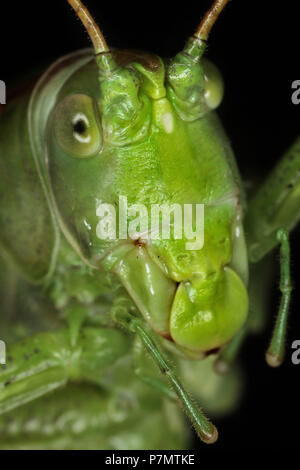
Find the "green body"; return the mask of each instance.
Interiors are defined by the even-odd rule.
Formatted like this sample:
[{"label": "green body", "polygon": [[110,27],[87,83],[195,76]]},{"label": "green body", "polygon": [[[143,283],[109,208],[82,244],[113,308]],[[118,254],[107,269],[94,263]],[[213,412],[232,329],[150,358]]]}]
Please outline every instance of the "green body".
[{"label": "green body", "polygon": [[[117,142],[112,142],[103,118],[100,129],[103,146],[100,152],[90,159],[67,157],[58,145],[53,130],[53,108],[68,95],[83,94],[97,101],[101,101],[95,63],[87,50],[62,59],[50,69],[39,82],[31,96],[12,103],[1,119],[0,133],[2,174],[7,176],[1,180],[1,195],[3,203],[1,211],[1,243],[5,251],[26,278],[41,286],[44,301],[50,313],[50,328],[58,325],[70,314],[72,342],[78,347],[77,331],[82,322],[110,327],[108,312],[117,297],[129,295],[153,328],[162,336],[170,337],[170,324],[176,340],[176,332],[185,319],[179,311],[172,324],[169,319],[177,281],[185,289],[185,282],[196,274],[195,283],[206,289],[207,277],[216,281],[209,284],[223,285],[227,280],[219,282],[224,266],[235,268],[247,284],[247,263],[241,224],[240,190],[239,179],[230,147],[215,113],[210,113],[201,120],[185,121],[179,117],[167,95],[164,65],[158,58],[146,56],[146,66],[139,65],[136,57],[118,53],[118,60],[127,62],[127,70],[139,76],[142,82],[138,98],[145,108],[142,124],[143,130],[138,129],[136,141],[131,127],[129,136],[133,142],[128,143],[116,124],[117,133],[112,135]],[[205,221],[205,246],[199,251],[187,251],[184,247],[186,240],[155,240],[146,248],[131,241],[105,241],[97,239],[96,230],[99,219],[96,214],[98,200],[114,204],[123,193],[127,196],[128,204],[141,203],[150,208],[150,204],[201,203],[206,204]],[[244,319],[235,322],[224,318],[222,330],[216,331],[215,324],[199,326],[196,332],[187,330],[182,338],[179,333],[178,345],[185,349],[186,343],[198,354],[218,346],[229,339]],[[67,379],[76,380],[76,375],[86,381],[83,371],[75,372],[77,365],[71,365],[71,375],[57,372],[54,386],[50,375],[49,390],[65,385]],[[209,286],[206,302],[209,307],[218,287]],[[45,325],[34,318],[34,329],[44,329]],[[36,396],[43,395],[45,388],[44,377],[40,377],[43,390],[36,392]],[[234,237],[234,231],[237,226],[241,228],[241,237]],[[115,346],[120,355],[125,354],[118,341]],[[185,292],[177,292],[179,307]],[[12,214],[23,214],[16,223]],[[233,262],[242,256],[242,264]],[[5,411],[16,406],[9,403]],[[146,78],[151,71],[152,82]],[[233,272],[228,267],[230,275],[235,280]],[[5,375],[12,373],[7,366]],[[226,316],[226,311],[215,314]],[[46,339],[42,337],[41,344],[46,344]],[[21,352],[15,354],[20,361]],[[7,334],[12,328],[9,323]]]}]

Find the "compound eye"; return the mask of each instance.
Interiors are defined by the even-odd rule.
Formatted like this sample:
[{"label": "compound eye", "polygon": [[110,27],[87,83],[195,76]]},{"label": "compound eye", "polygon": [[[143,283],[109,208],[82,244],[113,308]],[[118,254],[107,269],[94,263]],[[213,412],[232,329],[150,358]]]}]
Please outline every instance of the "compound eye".
[{"label": "compound eye", "polygon": [[221,102],[223,98],[224,92],[224,86],[222,76],[219,70],[213,63],[206,59],[203,59],[203,64],[205,84],[204,83],[205,91],[204,95],[206,103],[210,109],[214,109],[218,107]]},{"label": "compound eye", "polygon": [[88,158],[96,155],[102,149],[102,130],[97,105],[91,97],[83,94],[74,94],[63,99],[57,106],[54,112],[54,130],[56,139],[58,144],[65,153],[76,158]]}]

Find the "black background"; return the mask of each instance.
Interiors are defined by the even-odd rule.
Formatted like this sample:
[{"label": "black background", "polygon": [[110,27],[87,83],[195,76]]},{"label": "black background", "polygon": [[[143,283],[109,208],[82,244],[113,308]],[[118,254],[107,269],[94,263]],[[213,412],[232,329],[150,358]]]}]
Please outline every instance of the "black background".
[{"label": "black background", "polygon": [[[231,140],[243,178],[248,181],[254,172],[262,178],[299,133],[300,107],[291,103],[291,82],[300,78],[299,55],[299,16],[300,8],[297,1],[272,2],[233,0],[228,5],[212,32],[207,55],[221,68],[226,86],[225,98],[219,110],[222,120]],[[269,447],[275,448],[296,447],[299,440],[300,414],[299,385],[300,367],[291,363],[291,344],[294,339],[300,339],[300,297],[298,293],[300,282],[300,252],[298,246],[299,229],[291,236],[293,278],[295,287],[288,333],[286,361],[280,369],[272,370],[264,363],[264,354],[271,332],[271,320],[264,335],[247,340],[242,351],[242,363],[247,375],[244,399],[238,411],[230,417],[217,422],[220,435],[218,443],[209,448],[197,443],[195,448],[206,450]],[[8,87],[17,79],[22,82],[26,74],[41,64],[47,64],[64,54],[89,45],[88,36],[65,0],[53,0],[49,2],[22,1],[5,1],[1,3],[0,30],[1,57],[0,66],[0,79],[5,80]],[[186,38],[193,33],[203,14],[210,4],[210,0],[200,0],[193,2],[123,2],[119,4],[111,1],[89,0],[85,2],[102,28],[109,45],[120,48],[135,48],[152,51],[162,56],[171,56],[181,49]],[[270,311],[274,314],[278,306],[279,297],[276,285],[279,273],[276,269]]]}]

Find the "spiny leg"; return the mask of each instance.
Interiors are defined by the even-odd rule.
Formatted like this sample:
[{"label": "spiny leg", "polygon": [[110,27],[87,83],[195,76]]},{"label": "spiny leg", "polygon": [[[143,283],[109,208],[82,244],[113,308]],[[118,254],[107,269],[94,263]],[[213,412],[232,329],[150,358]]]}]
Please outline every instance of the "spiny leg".
[{"label": "spiny leg", "polygon": [[180,412],[173,405],[166,407],[164,401],[159,394],[152,391],[140,384],[136,388],[136,381],[129,367],[126,389],[116,389],[107,392],[102,388],[88,384],[69,384],[64,388],[42,397],[17,409],[11,411],[0,416],[0,449],[33,450],[79,450],[83,449],[88,450],[102,449],[107,450],[125,450],[183,449],[188,445],[186,428],[182,419],[176,419]]},{"label": "spiny leg", "polygon": [[288,150],[267,178],[265,182],[259,189],[257,193],[250,202],[245,222],[250,263],[259,261],[277,245],[281,244],[280,253],[281,278],[280,285],[282,297],[278,315],[271,343],[266,356],[268,364],[272,366],[277,366],[281,364],[284,353],[284,341],[286,333],[286,325],[292,289],[290,279],[290,254],[288,234],[296,225],[300,219],[300,138],[298,138]]},{"label": "spiny leg", "polygon": [[274,262],[274,258],[269,256],[256,263],[250,265],[250,273],[248,289],[249,297],[249,314],[246,322],[239,332],[222,348],[214,363],[214,369],[216,373],[221,374],[227,373],[237,358],[244,341],[249,334],[257,334],[264,330],[266,323],[266,313],[268,309],[270,298],[270,293],[273,280]]},{"label": "spiny leg", "polygon": [[121,325],[131,332],[137,334],[155,363],[166,377],[170,385],[176,394],[179,402],[186,414],[193,424],[196,431],[201,440],[206,443],[213,443],[217,440],[218,434],[217,430],[213,424],[207,419],[199,408],[194,404],[192,399],[182,385],[171,367],[161,353],[151,337],[147,332],[143,325],[143,322],[138,318],[132,315],[122,303],[118,303],[112,308],[111,313],[113,319],[116,323]]},{"label": "spiny leg", "polygon": [[277,237],[281,244],[280,249],[280,290],[282,295],[279,309],[270,345],[266,353],[266,361],[270,366],[275,367],[281,365],[284,357],[285,341],[288,315],[292,289],[290,271],[290,248],[288,234],[287,230],[281,228],[277,233]]},{"label": "spiny leg", "polygon": [[[266,362],[272,367],[277,367],[281,365],[284,357],[285,342],[287,326],[287,322],[292,289],[290,271],[290,248],[288,235],[288,231],[284,229],[279,229],[276,234],[277,238],[281,245],[280,248],[280,290],[282,295],[279,309],[276,320],[275,326],[269,347],[266,353]],[[237,335],[225,347],[217,359],[215,365],[216,370],[220,373],[224,372],[233,361],[237,354],[249,328],[249,322],[247,322]]]},{"label": "spiny leg", "polygon": [[286,152],[278,163],[268,176],[249,203],[245,219],[245,225],[247,237],[248,252],[250,262],[256,263],[281,242],[277,236],[277,231],[282,228],[290,231],[296,226],[300,219],[300,136]]}]

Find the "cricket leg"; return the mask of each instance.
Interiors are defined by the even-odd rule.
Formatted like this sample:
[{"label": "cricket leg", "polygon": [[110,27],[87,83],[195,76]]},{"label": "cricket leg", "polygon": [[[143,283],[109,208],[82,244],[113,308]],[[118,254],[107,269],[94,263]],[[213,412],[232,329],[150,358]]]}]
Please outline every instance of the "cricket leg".
[{"label": "cricket leg", "polygon": [[[290,271],[290,249],[288,237],[288,232],[284,229],[277,230],[277,236],[280,243],[280,290],[282,295],[279,309],[277,314],[276,321],[271,340],[270,345],[266,353],[266,362],[272,367],[276,367],[280,366],[283,360],[284,356],[285,343],[291,293],[292,289]],[[223,347],[214,364],[214,368],[217,373],[222,374],[226,373],[236,358],[243,342],[247,335],[252,330],[251,326],[258,323],[256,319],[259,312],[264,319],[265,314],[258,308],[252,316],[250,315],[246,322],[240,330],[227,345]],[[250,306],[251,304],[251,296],[250,298]]]},{"label": "cricket leg", "polygon": [[145,350],[142,342],[139,337],[136,337],[134,343],[133,350],[133,354],[134,372],[143,382],[152,387],[168,398],[174,401],[177,401],[177,396],[173,391],[168,385],[168,384],[157,377],[153,374],[151,375],[146,368],[145,359]]},{"label": "cricket leg", "polygon": [[248,213],[245,221],[250,262],[257,262],[276,246],[280,244],[280,288],[282,296],[273,334],[266,358],[269,365],[275,367],[281,365],[284,355],[284,347],[287,321],[292,289],[290,271],[290,247],[288,234],[300,220],[300,138],[298,138],[279,162],[250,202]]},{"label": "cricket leg", "polygon": [[136,317],[121,302],[119,302],[113,306],[111,313],[113,321],[132,333],[138,335],[146,350],[152,358],[154,362],[167,379],[172,390],[176,393],[178,401],[192,423],[198,435],[202,441],[209,444],[213,443],[217,440],[218,434],[217,430],[213,424],[208,420],[200,409],[195,404],[179,380],[172,368],[163,356],[144,326],[142,320]]},{"label": "cricket leg", "polygon": [[249,298],[249,314],[246,322],[237,334],[222,348],[215,361],[214,366],[214,370],[219,374],[223,374],[227,373],[237,358],[244,341],[249,334],[256,334],[261,332],[265,327],[268,314],[268,307],[270,299],[270,295],[273,278],[273,272],[274,262],[273,257],[267,256],[257,263],[250,265],[249,282],[248,288]]},{"label": "cricket leg", "polygon": [[285,342],[289,309],[292,289],[290,271],[290,248],[287,230],[281,229],[277,231],[277,236],[280,243],[280,282],[281,300],[271,341],[268,349],[266,353],[266,360],[269,365],[273,367],[278,367],[283,361],[285,349]]},{"label": "cricket leg", "polygon": [[277,235],[278,229],[284,229],[289,232],[296,226],[300,219],[300,136],[288,150],[266,179],[255,195],[250,201],[246,215],[245,222],[249,261],[254,263],[260,260],[277,245],[281,242]]},{"label": "cricket leg", "polygon": [[68,328],[47,332],[39,333],[7,347],[6,364],[0,365],[0,414],[6,412],[44,395],[67,384],[68,381],[84,381],[96,383],[101,383],[101,376],[115,361],[129,350],[129,340],[122,332],[115,329],[104,328],[84,327],[80,332],[75,347],[70,343],[70,333]]}]

